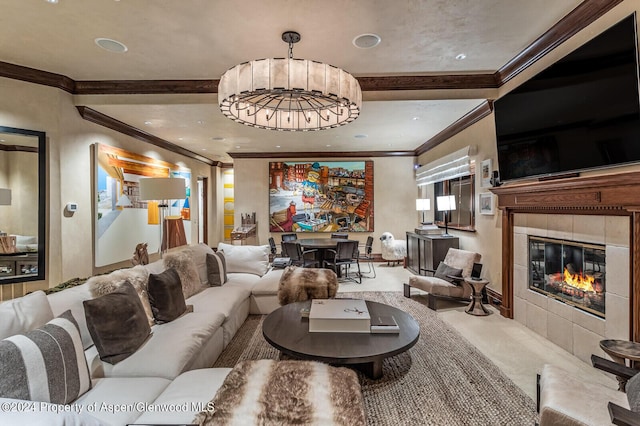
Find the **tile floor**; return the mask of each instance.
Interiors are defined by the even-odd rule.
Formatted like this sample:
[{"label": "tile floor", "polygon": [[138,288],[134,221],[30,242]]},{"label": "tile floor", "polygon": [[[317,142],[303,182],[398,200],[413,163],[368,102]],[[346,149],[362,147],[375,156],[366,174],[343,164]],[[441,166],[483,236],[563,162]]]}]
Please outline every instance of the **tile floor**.
[{"label": "tile floor", "polygon": [[[465,305],[445,302],[438,306],[438,315],[453,326],[469,341],[491,360],[527,394],[535,400],[536,390],[536,375],[545,363],[554,364],[585,379],[617,389],[617,381],[612,377],[600,372],[563,349],[515,321],[504,318],[492,307],[493,314],[485,317],[470,316],[464,312]],[[369,291],[402,291],[403,283],[407,282],[412,273],[400,266],[391,267],[384,263],[375,263],[376,278],[363,279],[362,284],[341,281],[339,292]],[[412,288],[412,297],[419,297],[424,292]],[[367,266],[362,264],[365,273]]]}]

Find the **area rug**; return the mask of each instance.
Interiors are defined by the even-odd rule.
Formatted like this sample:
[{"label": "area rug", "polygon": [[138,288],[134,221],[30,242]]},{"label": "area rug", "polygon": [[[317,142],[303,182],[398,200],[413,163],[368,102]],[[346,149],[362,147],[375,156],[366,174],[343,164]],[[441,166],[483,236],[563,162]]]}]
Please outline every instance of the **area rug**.
[{"label": "area rug", "polygon": [[[359,292],[355,293],[339,293],[338,297],[349,298],[361,298],[394,306],[411,314],[420,325],[420,337],[415,346],[405,353],[386,359],[383,365],[383,378],[372,380],[359,373],[364,399],[368,425],[533,425],[537,419],[534,401],[519,388],[494,364],[454,329],[418,299],[407,299],[399,292]],[[251,359],[278,359],[279,351],[269,345],[262,336],[262,322],[265,316],[251,315],[216,362],[214,367],[232,367],[239,361]]]}]

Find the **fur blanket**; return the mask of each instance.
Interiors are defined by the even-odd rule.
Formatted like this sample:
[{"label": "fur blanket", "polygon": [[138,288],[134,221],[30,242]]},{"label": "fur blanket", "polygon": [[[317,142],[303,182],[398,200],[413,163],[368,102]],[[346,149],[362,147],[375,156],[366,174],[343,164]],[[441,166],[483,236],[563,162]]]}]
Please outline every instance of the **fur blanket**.
[{"label": "fur blanket", "polygon": [[309,361],[280,361],[263,359],[255,361],[244,361],[236,365],[226,378],[223,384],[211,402],[212,410],[199,413],[192,423],[200,425],[341,425],[357,426],[366,424],[361,388],[356,374],[352,369],[333,367],[322,363]]},{"label": "fur blanket", "polygon": [[332,270],[324,269],[305,268],[293,266],[289,266],[284,270],[279,283],[278,297],[280,305],[284,305],[295,302],[321,298],[325,299],[335,297],[338,289],[338,283],[336,274]]}]

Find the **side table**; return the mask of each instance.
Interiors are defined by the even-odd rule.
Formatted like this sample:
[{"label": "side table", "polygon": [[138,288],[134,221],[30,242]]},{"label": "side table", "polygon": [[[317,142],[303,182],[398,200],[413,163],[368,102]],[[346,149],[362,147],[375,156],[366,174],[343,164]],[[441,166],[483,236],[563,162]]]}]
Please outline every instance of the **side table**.
[{"label": "side table", "polygon": [[478,316],[486,316],[491,314],[492,312],[485,307],[482,302],[483,294],[483,290],[489,282],[488,280],[482,279],[475,280],[470,278],[465,278],[464,281],[471,286],[472,290],[472,298],[471,302],[465,310],[467,314]]},{"label": "side table", "polygon": [[[606,339],[608,340],[601,340],[599,344],[600,348],[611,357],[613,361],[626,366],[626,359],[628,359],[632,362],[640,361],[640,343],[624,340]],[[626,386],[626,380],[623,378],[617,377],[619,384],[619,390],[624,391]],[[633,368],[633,362],[631,366]]]}]

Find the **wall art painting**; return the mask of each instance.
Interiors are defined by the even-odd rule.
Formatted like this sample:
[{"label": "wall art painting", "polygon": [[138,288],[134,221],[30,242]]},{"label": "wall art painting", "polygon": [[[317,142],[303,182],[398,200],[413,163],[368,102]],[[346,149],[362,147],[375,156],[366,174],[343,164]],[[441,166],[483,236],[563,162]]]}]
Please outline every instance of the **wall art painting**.
[{"label": "wall art painting", "polygon": [[132,259],[137,244],[147,243],[147,253],[157,253],[160,248],[160,218],[157,202],[139,200],[139,182],[141,178],[152,177],[174,177],[184,178],[186,182],[186,199],[172,200],[164,215],[182,217],[188,244],[191,234],[190,209],[191,201],[190,196],[191,170],[178,165],[131,152],[120,148],[98,143],[93,146],[95,158],[95,176],[94,180],[95,202],[95,225],[94,229],[95,251],[95,267],[104,266]]},{"label": "wall art painting", "polygon": [[269,211],[271,232],[372,232],[374,228],[374,210],[373,161],[307,161],[303,162],[269,162]]}]

